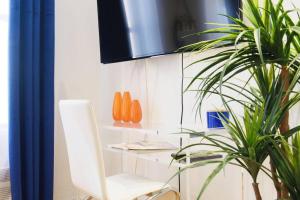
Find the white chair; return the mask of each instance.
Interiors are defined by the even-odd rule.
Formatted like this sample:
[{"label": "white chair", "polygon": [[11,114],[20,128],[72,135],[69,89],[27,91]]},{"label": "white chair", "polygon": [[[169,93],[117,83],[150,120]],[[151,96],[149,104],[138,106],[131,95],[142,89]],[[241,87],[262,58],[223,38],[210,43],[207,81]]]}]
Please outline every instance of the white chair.
[{"label": "white chair", "polygon": [[[59,103],[60,112],[66,141],[70,167],[72,181],[75,187],[94,198],[102,200],[131,200],[147,194],[153,194],[160,191],[164,188],[170,188],[165,183],[153,181],[145,178],[127,174],[122,174],[106,177],[100,137],[95,116],[91,104],[88,100],[61,100]],[[174,192],[174,199],[178,199],[176,192]]]}]

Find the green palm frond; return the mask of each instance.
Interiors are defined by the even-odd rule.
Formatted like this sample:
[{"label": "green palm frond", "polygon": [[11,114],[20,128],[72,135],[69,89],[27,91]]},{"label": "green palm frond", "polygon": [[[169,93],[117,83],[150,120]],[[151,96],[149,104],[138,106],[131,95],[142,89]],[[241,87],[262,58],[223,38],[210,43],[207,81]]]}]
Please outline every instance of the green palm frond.
[{"label": "green palm frond", "polygon": [[[271,100],[266,102],[256,102],[256,104],[249,105],[252,109],[245,107],[244,111],[244,115],[242,119],[236,116],[227,104],[227,102],[223,102],[230,113],[232,119],[229,121],[225,120],[224,116],[220,116],[221,119],[229,135],[215,134],[204,135],[200,134],[197,135],[202,138],[201,142],[187,146],[180,150],[180,152],[196,146],[207,146],[214,147],[218,153],[222,152],[225,156],[222,162],[221,161],[207,178],[205,182],[200,190],[198,198],[200,198],[207,186],[220,171],[228,164],[236,165],[245,169],[251,176],[254,183],[257,183],[257,177],[260,171],[264,172],[269,176],[269,170],[262,164],[269,155],[269,149],[272,144],[272,141],[277,141],[281,139],[277,137],[276,133],[280,124],[276,123],[281,116],[285,113],[287,109],[281,107],[280,101],[275,105]],[[283,94],[282,90],[279,90],[279,94],[278,99],[281,99]],[[197,133],[191,130],[187,130],[188,133],[193,134],[197,134]],[[270,116],[269,112],[273,112]],[[216,162],[212,163],[216,165]]]},{"label": "green palm frond", "polygon": [[219,27],[198,33],[199,34],[211,34],[216,33],[224,35],[212,40],[202,41],[182,48],[183,51],[195,51],[199,53],[209,50],[224,47],[228,47],[220,50],[214,55],[199,59],[188,66],[201,66],[204,62],[209,64],[203,67],[199,67],[199,71],[190,82],[186,90],[194,90],[195,85],[198,89],[198,101],[200,109],[204,98],[210,95],[211,88],[218,90],[221,85],[231,80],[240,74],[250,71],[259,89],[264,96],[268,93],[271,85],[270,78],[275,71],[279,73],[282,68],[293,62],[289,69],[292,78],[295,72],[299,69],[300,63],[299,55],[300,51],[300,20],[294,22],[289,15],[294,12],[298,11],[297,9],[289,10],[284,10],[282,5],[283,1],[281,0],[275,6],[271,0],[265,0],[263,8],[257,7],[253,0],[243,0],[243,7],[242,11],[243,15],[250,23],[244,23],[241,19],[228,16],[223,16],[228,18],[234,24],[213,24]]}]

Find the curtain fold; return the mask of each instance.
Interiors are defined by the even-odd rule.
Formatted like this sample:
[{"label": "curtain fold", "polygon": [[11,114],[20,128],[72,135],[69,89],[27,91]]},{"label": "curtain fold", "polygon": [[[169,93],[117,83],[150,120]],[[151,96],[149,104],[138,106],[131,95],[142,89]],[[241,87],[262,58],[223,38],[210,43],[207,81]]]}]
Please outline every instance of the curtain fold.
[{"label": "curtain fold", "polygon": [[10,7],[9,55],[9,150],[11,185],[13,200],[47,200],[53,199],[53,175],[54,141],[54,0],[10,0]]}]

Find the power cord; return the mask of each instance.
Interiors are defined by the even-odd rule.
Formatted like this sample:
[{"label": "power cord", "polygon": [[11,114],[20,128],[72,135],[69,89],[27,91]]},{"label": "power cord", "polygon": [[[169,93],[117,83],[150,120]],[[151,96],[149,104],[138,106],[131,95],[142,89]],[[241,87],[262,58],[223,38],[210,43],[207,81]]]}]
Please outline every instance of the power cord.
[{"label": "power cord", "polygon": [[182,130],[183,119],[184,103],[184,87],[183,89],[184,85],[184,56],[182,52],[181,54],[181,111],[180,122],[181,128]]},{"label": "power cord", "polygon": [[[183,89],[184,85],[184,55],[185,54],[181,53],[181,106],[180,123],[180,128],[182,133],[183,127],[182,128],[183,123],[183,119],[184,103],[184,87]],[[181,173],[179,173],[178,176],[178,190],[180,194],[181,191]],[[180,138],[180,149],[182,149],[182,138]],[[179,171],[181,170],[180,166],[179,168],[178,167]]]}]

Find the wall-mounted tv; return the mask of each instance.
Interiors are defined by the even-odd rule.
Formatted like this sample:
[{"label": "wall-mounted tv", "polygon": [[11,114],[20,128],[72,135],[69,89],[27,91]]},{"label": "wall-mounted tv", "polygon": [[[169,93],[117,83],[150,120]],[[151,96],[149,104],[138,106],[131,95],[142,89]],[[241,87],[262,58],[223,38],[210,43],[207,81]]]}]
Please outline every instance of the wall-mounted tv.
[{"label": "wall-mounted tv", "polygon": [[240,5],[240,0],[98,0],[98,16],[99,26],[101,61],[103,63],[110,63],[130,60],[172,53],[182,46],[201,40],[212,39],[216,35],[208,35],[184,37],[184,36],[205,30],[213,27],[206,22],[231,23],[227,18],[221,15],[222,14],[238,17]]}]

